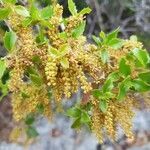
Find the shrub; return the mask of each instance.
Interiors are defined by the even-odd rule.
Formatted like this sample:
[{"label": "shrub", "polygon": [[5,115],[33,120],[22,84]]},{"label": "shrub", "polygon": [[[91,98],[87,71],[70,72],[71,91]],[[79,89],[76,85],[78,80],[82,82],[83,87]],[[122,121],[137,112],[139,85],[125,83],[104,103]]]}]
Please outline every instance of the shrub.
[{"label": "shrub", "polygon": [[[4,38],[4,45],[8,52],[8,55],[0,60],[0,76],[1,80],[0,85],[2,92],[1,98],[11,92],[14,119],[21,125],[12,131],[11,138],[16,139],[25,132],[29,138],[36,137],[38,134],[33,124],[37,116],[41,114],[50,119],[56,111],[62,111],[62,99],[70,99],[72,95],[82,88],[82,97],[81,101],[71,108],[66,111],[67,116],[73,118],[74,122],[71,128],[80,128],[85,125],[94,133],[101,143],[103,140],[103,130],[104,128],[111,139],[115,139],[118,125],[123,128],[127,137],[133,138],[132,131],[132,119],[134,115],[133,109],[140,103],[136,99],[135,93],[142,93],[150,91],[150,70],[149,72],[150,56],[144,48],[142,44],[137,40],[136,36],[131,36],[130,39],[122,39],[118,38],[119,28],[108,34],[101,31],[99,37],[93,36],[93,41],[95,44],[88,43],[85,36],[83,35],[86,24],[85,15],[91,12],[89,6],[78,12],[74,3],[72,0],[68,0],[68,7],[72,15],[67,18],[62,18],[63,7],[58,4],[54,1],[52,5],[49,5],[42,8],[37,7],[35,2],[30,0],[27,6],[18,5],[15,0],[1,0],[0,19],[5,21],[9,29],[5,34]],[[52,103],[55,103],[57,110],[52,110]],[[6,74],[9,75],[9,79],[5,78]]]}]

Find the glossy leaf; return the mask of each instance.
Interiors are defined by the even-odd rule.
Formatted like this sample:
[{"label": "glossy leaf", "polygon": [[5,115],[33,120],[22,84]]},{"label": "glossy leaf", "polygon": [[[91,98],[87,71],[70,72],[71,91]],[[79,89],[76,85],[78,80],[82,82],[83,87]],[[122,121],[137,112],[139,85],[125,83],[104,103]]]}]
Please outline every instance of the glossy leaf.
[{"label": "glossy leaf", "polygon": [[50,55],[55,58],[59,56],[59,51],[56,49],[52,47],[50,47],[49,52]]},{"label": "glossy leaf", "polygon": [[37,86],[41,86],[43,82],[41,78],[42,77],[40,77],[36,75],[32,74],[31,73],[30,78],[33,84]]},{"label": "glossy leaf", "polygon": [[106,37],[106,35],[102,30],[99,34],[100,38],[102,38],[104,41]]},{"label": "glossy leaf", "polygon": [[106,43],[107,45],[115,49],[118,49],[122,47],[123,41],[121,39],[115,38],[111,40]]},{"label": "glossy leaf", "polygon": [[134,55],[137,59],[138,59],[143,66],[146,67],[147,64],[150,63],[150,57],[148,53],[149,52],[145,52],[147,51],[140,49],[136,48],[132,51]]},{"label": "glossy leaf", "polygon": [[72,129],[77,128],[78,128],[82,125],[81,124],[80,118],[77,118],[73,123],[71,126],[71,128],[74,128]]},{"label": "glossy leaf", "polygon": [[46,6],[48,7],[43,8],[41,12],[41,15],[42,19],[50,19],[53,15],[53,8],[50,6]]},{"label": "glossy leaf", "polygon": [[20,5],[16,5],[18,6],[15,6],[15,9],[16,13],[20,15],[25,17],[29,17],[30,15],[29,11],[24,7]]},{"label": "glossy leaf", "polygon": [[108,108],[108,104],[107,101],[103,100],[102,99],[99,103],[99,107],[102,112],[105,113],[106,112]]},{"label": "glossy leaf", "polygon": [[0,20],[2,20],[6,19],[9,15],[11,11],[11,9],[9,8],[0,8]]},{"label": "glossy leaf", "polygon": [[30,98],[30,96],[24,92],[22,92],[21,95],[23,99]]},{"label": "glossy leaf", "polygon": [[28,125],[30,125],[34,123],[35,119],[33,115],[31,114],[27,115],[27,116],[25,120],[25,123]]},{"label": "glossy leaf", "polygon": [[149,84],[150,84],[150,71],[142,73],[139,74],[139,78],[143,80],[145,82]]},{"label": "glossy leaf", "polygon": [[107,50],[102,50],[101,53],[101,59],[104,64],[108,62],[109,60],[109,54]]},{"label": "glossy leaf", "polygon": [[44,108],[43,104],[38,104],[37,107],[37,111],[42,114],[44,112]]},{"label": "glossy leaf", "polygon": [[26,131],[27,134],[29,138],[34,138],[38,136],[39,135],[35,128],[30,126],[29,126]]},{"label": "glossy leaf", "polygon": [[0,81],[6,69],[6,65],[5,61],[0,59]]},{"label": "glossy leaf", "polygon": [[81,123],[86,123],[91,121],[89,116],[87,112],[85,111],[83,111],[81,115]]},{"label": "glossy leaf", "polygon": [[67,36],[68,37],[66,32],[62,32],[60,33],[59,34],[59,38],[64,39],[62,40],[67,40]]},{"label": "glossy leaf", "polygon": [[32,20],[36,21],[41,19],[40,14],[40,12],[38,8],[33,5],[32,4],[30,11],[31,16]]},{"label": "glossy leaf", "polygon": [[30,18],[25,18],[22,22],[23,27],[28,27],[32,22],[32,18],[28,17]]},{"label": "glossy leaf", "polygon": [[130,35],[130,40],[133,41],[138,41],[137,36],[133,35],[131,37]]},{"label": "glossy leaf", "polygon": [[68,5],[69,11],[70,11],[72,15],[76,15],[77,13],[77,11],[75,3],[74,4],[73,0],[68,0]]},{"label": "glossy leaf", "polygon": [[62,66],[64,69],[68,69],[69,67],[69,62],[68,58],[65,58],[65,57],[61,59],[60,62]]},{"label": "glossy leaf", "polygon": [[100,38],[93,35],[92,37],[95,43],[99,46],[101,46],[101,42]]},{"label": "glossy leaf", "polygon": [[99,89],[95,89],[92,91],[92,95],[96,98],[99,98],[102,94],[100,90]]},{"label": "glossy leaf", "polygon": [[109,41],[113,39],[116,39],[120,30],[120,28],[118,28],[116,29],[107,35],[107,40]]},{"label": "glossy leaf", "polygon": [[60,46],[59,51],[59,56],[62,57],[69,53],[71,48],[70,47],[68,44],[64,44]]},{"label": "glossy leaf", "polygon": [[121,82],[119,86],[119,92],[117,98],[119,101],[125,100],[124,99],[125,97],[130,88],[134,85],[133,84],[131,81],[130,77],[125,78],[127,79],[123,79],[125,80]]},{"label": "glossy leaf", "polygon": [[68,109],[66,113],[68,117],[69,116],[75,118],[77,118],[81,116],[81,110],[78,108],[75,107]]},{"label": "glossy leaf", "polygon": [[110,79],[108,80],[106,80],[102,88],[102,89],[104,93],[112,90],[114,86],[112,80]]},{"label": "glossy leaf", "polygon": [[119,72],[112,72],[111,75],[110,73],[107,79],[107,80],[111,80],[113,82],[118,81],[120,77],[119,74]]},{"label": "glossy leaf", "polygon": [[7,32],[7,30],[4,37],[4,45],[7,50],[10,51],[14,48],[17,38],[16,33],[12,31]]},{"label": "glossy leaf", "polygon": [[5,1],[6,3],[10,3],[13,4],[17,3],[17,0],[2,0]]},{"label": "glossy leaf", "polygon": [[8,88],[7,84],[3,84],[0,80],[0,102],[3,98],[3,97],[7,95],[9,91],[8,92]]},{"label": "glossy leaf", "polygon": [[73,30],[72,35],[74,38],[77,38],[83,34],[85,29],[85,25],[86,25],[85,21],[84,21],[81,23]]},{"label": "glossy leaf", "polygon": [[92,11],[91,10],[88,6],[87,8],[85,8],[79,12],[79,15],[83,15],[88,14]]},{"label": "glossy leaf", "polygon": [[145,92],[150,91],[150,84],[145,83],[143,80],[139,79],[135,79],[133,82],[133,85],[136,91],[137,90],[139,92]]},{"label": "glossy leaf", "polygon": [[120,61],[119,66],[119,72],[125,77],[126,77],[131,74],[131,70],[130,66],[126,64],[126,61],[123,57]]}]

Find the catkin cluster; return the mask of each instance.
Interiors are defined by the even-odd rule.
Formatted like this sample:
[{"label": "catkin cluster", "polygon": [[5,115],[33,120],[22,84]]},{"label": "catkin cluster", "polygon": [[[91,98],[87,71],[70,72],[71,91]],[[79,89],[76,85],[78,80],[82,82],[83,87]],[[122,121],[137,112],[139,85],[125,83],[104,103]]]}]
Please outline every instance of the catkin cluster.
[{"label": "catkin cluster", "polygon": [[128,96],[127,96],[125,102],[117,102],[117,100],[115,99],[110,101],[108,107],[108,109],[106,113],[104,113],[100,110],[98,106],[98,102],[96,99],[92,99],[93,108],[92,119],[92,130],[93,132],[99,140],[101,142],[102,142],[103,136],[102,132],[106,130],[106,132],[110,139],[115,140],[117,139],[117,130],[119,125],[123,130],[124,130],[125,134],[128,138],[133,139],[132,124],[132,119],[134,115],[133,109],[135,105],[135,101],[132,97]]},{"label": "catkin cluster", "polygon": [[[34,32],[34,35],[32,27],[23,27],[22,24],[23,19],[20,15],[13,13],[10,17],[8,21],[10,25],[17,35],[17,42],[16,47],[8,57],[7,62],[10,72],[9,88],[12,93],[12,102],[14,118],[17,121],[21,121],[26,118],[30,114],[38,114],[40,105],[43,109],[42,114],[50,119],[52,115],[51,100],[50,102],[48,95],[49,90],[52,94],[51,99],[54,99],[55,103],[60,107],[63,97],[68,99],[81,88],[84,94],[92,95],[92,89],[102,87],[110,73],[119,70],[119,66],[120,58],[124,57],[135,48],[142,48],[142,44],[136,41],[130,40],[124,40],[122,47],[117,50],[109,46],[97,46],[88,43],[86,37],[82,35],[76,36],[75,28],[83,23],[84,16],[80,14],[74,15],[68,18],[65,18],[65,23],[62,15],[63,11],[63,7],[56,3],[53,10],[53,16],[48,21],[51,27],[43,27],[43,33],[46,38],[46,42],[40,44],[36,41]],[[97,99],[92,96],[89,102],[92,106],[91,123],[91,129],[101,143],[103,140],[103,130],[107,133],[111,139],[117,139],[117,129],[120,125],[124,130],[128,138],[133,138],[132,131],[132,119],[134,114],[132,110],[135,105],[136,105],[133,96],[127,95],[124,102],[118,102],[116,97],[109,99],[106,113],[102,112],[99,107],[99,103],[100,99]],[[106,63],[103,62],[100,56],[105,47],[109,54],[109,61]],[[131,65],[132,69],[131,76],[134,80],[138,75],[134,62],[126,62]],[[114,93],[118,94],[118,89],[117,86]],[[35,85],[34,82],[38,82],[39,86]],[[43,84],[39,84],[40,81]],[[94,88],[93,85],[97,85]]]}]

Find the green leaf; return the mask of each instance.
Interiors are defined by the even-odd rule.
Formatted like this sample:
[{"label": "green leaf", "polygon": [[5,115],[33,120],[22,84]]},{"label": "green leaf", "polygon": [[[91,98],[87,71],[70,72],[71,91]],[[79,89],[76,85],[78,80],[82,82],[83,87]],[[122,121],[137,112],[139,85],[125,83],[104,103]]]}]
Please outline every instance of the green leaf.
[{"label": "green leaf", "polygon": [[64,40],[67,40],[68,37],[66,32],[62,32],[58,34],[60,36],[58,37]]},{"label": "green leaf", "polygon": [[75,3],[74,4],[73,0],[68,0],[68,5],[69,11],[70,11],[72,15],[76,15],[77,13],[77,11]]},{"label": "green leaf", "polygon": [[10,73],[9,75],[10,71],[7,67],[6,70],[5,70],[1,79],[1,81],[3,84],[7,84],[7,82],[10,78]]},{"label": "green leaf", "polygon": [[52,47],[50,47],[50,49],[48,51],[50,55],[54,58],[58,57],[59,55],[59,51],[56,49]]},{"label": "green leaf", "polygon": [[150,84],[150,71],[142,73],[139,74],[139,78],[143,80],[145,82],[149,84]]},{"label": "green leaf", "polygon": [[81,116],[81,110],[78,108],[75,107],[68,109],[66,113],[68,117],[69,116],[75,118],[77,118]]},{"label": "green leaf", "polygon": [[95,43],[99,46],[101,46],[101,42],[100,38],[93,35],[92,37]]},{"label": "green leaf", "polygon": [[10,3],[13,4],[17,3],[17,0],[5,0],[6,3]]},{"label": "green leaf", "polygon": [[107,101],[103,100],[100,100],[99,105],[100,110],[104,113],[106,113],[107,109],[108,109],[108,105]]},{"label": "green leaf", "polygon": [[115,98],[116,95],[110,92],[106,92],[105,94],[104,92],[104,96],[105,98],[103,99],[108,100],[112,98]]},{"label": "green leaf", "polygon": [[118,72],[116,71],[117,72],[113,72],[110,74],[109,75],[107,79],[108,80],[112,80],[110,81],[114,82],[118,81],[120,77]]},{"label": "green leaf", "polygon": [[37,72],[36,68],[32,67],[28,67],[26,71],[27,73],[32,74],[38,76],[38,72]]},{"label": "green leaf", "polygon": [[136,49],[132,49],[134,50],[132,51],[134,55],[145,68],[147,64],[150,63],[150,57],[147,51],[145,50],[140,49],[138,48],[134,48]]},{"label": "green leaf", "polygon": [[41,15],[42,19],[50,19],[53,15],[53,10],[52,6],[48,6],[44,8],[43,8],[41,12]]},{"label": "green leaf", "polygon": [[22,92],[21,95],[23,99],[30,98],[30,96],[24,92]]},{"label": "green leaf", "polygon": [[0,8],[0,20],[2,20],[6,19],[9,15],[11,11],[11,9],[9,8]]},{"label": "green leaf", "polygon": [[100,38],[101,37],[104,41],[106,37],[106,35],[102,30],[99,34]]},{"label": "green leaf", "polygon": [[36,42],[40,45],[42,45],[48,41],[44,34],[44,30],[43,32],[42,28],[39,32],[39,33],[36,38]]},{"label": "green leaf", "polygon": [[89,116],[88,113],[89,112],[83,111],[82,110],[81,119],[81,123],[86,123],[91,121]]},{"label": "green leaf", "polygon": [[89,14],[91,11],[92,10],[88,7],[83,9],[77,14],[82,15]]},{"label": "green leaf", "polygon": [[145,83],[143,80],[139,79],[135,79],[133,82],[133,86],[135,89],[136,90],[139,92],[146,92],[150,91],[150,84]]},{"label": "green leaf", "polygon": [[40,13],[39,9],[33,5],[32,4],[30,11],[31,16],[33,21],[41,20]]},{"label": "green leaf", "polygon": [[119,101],[125,100],[124,99],[125,97],[130,88],[134,85],[133,84],[131,81],[130,77],[128,77],[122,81],[119,86],[119,92],[117,98]]},{"label": "green leaf", "polygon": [[107,35],[107,40],[109,41],[113,39],[117,38],[118,34],[120,30],[120,28],[118,28],[116,29]]},{"label": "green leaf", "polygon": [[102,88],[102,89],[104,93],[112,90],[114,86],[112,80],[108,79],[110,80],[106,80]]},{"label": "green leaf", "polygon": [[115,38],[111,40],[106,42],[107,45],[115,49],[118,49],[122,47],[123,43],[123,41],[121,39]]},{"label": "green leaf", "polygon": [[44,107],[43,104],[38,104],[37,106],[37,110],[41,115],[44,111]]},{"label": "green leaf", "polygon": [[73,30],[72,35],[74,38],[78,38],[79,36],[83,35],[85,28],[86,22],[84,21],[81,23]]},{"label": "green leaf", "polygon": [[32,60],[34,64],[39,65],[41,62],[41,60],[39,56],[35,55],[36,56],[33,56]]},{"label": "green leaf", "polygon": [[12,31],[7,32],[7,30],[4,37],[4,45],[7,50],[10,51],[14,48],[17,38],[16,33]]},{"label": "green leaf", "polygon": [[26,131],[28,137],[30,138],[34,138],[38,136],[39,135],[35,128],[30,126],[29,126]]},{"label": "green leaf", "polygon": [[130,40],[133,41],[138,41],[137,36],[133,35],[131,37],[130,35]]},{"label": "green leaf", "polygon": [[82,125],[81,124],[80,118],[77,118],[73,123],[71,126],[71,128],[76,129],[74,128],[78,128]]},{"label": "green leaf", "polygon": [[18,14],[25,17],[29,17],[30,15],[28,10],[24,7],[20,5],[16,5],[18,6],[15,6],[15,10],[17,14]]},{"label": "green leaf", "polygon": [[29,18],[25,18],[22,22],[23,27],[28,27],[32,22],[32,18],[28,17]]},{"label": "green leaf", "polygon": [[8,88],[7,84],[3,84],[0,80],[0,102],[3,98],[3,97],[7,95],[8,93]]},{"label": "green leaf", "polygon": [[96,98],[99,98],[102,94],[100,90],[99,89],[95,89],[92,91],[92,95]]},{"label": "green leaf", "polygon": [[4,61],[0,59],[0,81],[6,69],[6,65],[5,61]]},{"label": "green leaf", "polygon": [[107,50],[102,50],[101,53],[101,57],[102,61],[104,64],[108,62],[109,60],[109,54]]},{"label": "green leaf", "polygon": [[68,58],[65,58],[65,57],[61,59],[60,62],[62,66],[64,69],[68,69],[69,67],[69,62]]},{"label": "green leaf", "polygon": [[126,64],[126,61],[123,57],[120,61],[119,66],[119,72],[125,77],[126,77],[131,74],[131,70],[130,66]]},{"label": "green leaf", "polygon": [[27,116],[25,120],[25,123],[28,125],[30,125],[34,123],[35,119],[33,115],[34,114],[31,114],[27,115]]},{"label": "green leaf", "polygon": [[68,44],[64,44],[60,46],[59,51],[59,56],[62,57],[63,57],[70,52],[71,49],[69,45]]},{"label": "green leaf", "polygon": [[30,78],[34,85],[35,84],[37,86],[41,86],[43,82],[42,78],[36,75],[32,74],[31,73]]}]

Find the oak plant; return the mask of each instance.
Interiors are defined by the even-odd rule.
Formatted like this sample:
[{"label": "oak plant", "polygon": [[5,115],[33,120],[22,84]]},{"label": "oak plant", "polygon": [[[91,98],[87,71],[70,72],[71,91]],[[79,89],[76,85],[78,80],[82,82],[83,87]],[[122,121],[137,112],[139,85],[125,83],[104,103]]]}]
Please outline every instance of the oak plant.
[{"label": "oak plant", "polygon": [[[143,47],[142,43],[138,41],[136,36],[131,36],[130,39],[122,39],[118,38],[119,28],[106,35],[102,30],[99,34],[99,37],[93,36],[93,44],[89,43],[83,34],[86,26],[85,15],[90,13],[91,9],[89,7],[85,8],[79,12],[76,8],[75,4],[72,0],[68,0],[68,7],[71,14],[67,19],[62,17],[63,7],[55,2],[51,5],[40,8],[35,0],[29,0],[27,6],[18,5],[17,0],[0,0],[0,19],[5,22],[9,29],[5,34],[3,38],[4,45],[8,53],[5,57],[0,59],[0,83],[1,95],[0,99],[7,95],[9,90],[12,99],[13,115],[14,120],[18,123],[18,127],[13,130],[10,137],[12,140],[17,139],[26,132],[26,138],[33,138],[39,135],[34,126],[34,122],[39,115],[43,115],[49,119],[58,111],[62,111],[73,120],[72,128],[80,128],[84,126],[88,127],[96,136],[100,142],[103,142],[103,131],[105,131],[110,138],[115,140],[117,136],[117,130],[118,126],[122,127],[125,133],[128,138],[133,138],[132,129],[132,119],[134,115],[133,109],[140,105],[136,97],[137,93],[143,94],[150,91],[150,72],[149,68],[150,62],[150,57],[148,53]],[[79,89],[83,92],[80,102],[66,111],[62,109],[62,99],[69,100],[73,94],[77,93]]]}]

